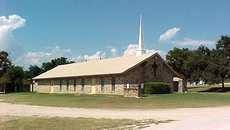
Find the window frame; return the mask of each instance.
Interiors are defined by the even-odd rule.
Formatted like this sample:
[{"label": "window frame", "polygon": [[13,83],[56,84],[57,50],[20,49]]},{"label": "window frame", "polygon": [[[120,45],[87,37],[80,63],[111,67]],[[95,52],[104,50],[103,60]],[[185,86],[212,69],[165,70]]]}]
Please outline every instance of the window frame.
[{"label": "window frame", "polygon": [[106,79],[102,78],[100,79],[101,87],[101,92],[105,93],[104,92],[105,80]]},{"label": "window frame", "polygon": [[81,80],[81,91],[83,92],[84,91],[85,83],[85,79],[83,77]]},{"label": "window frame", "polygon": [[74,86],[73,84],[74,88],[74,91],[76,91],[76,79],[74,79]]},{"label": "window frame", "polygon": [[69,91],[69,81],[70,80],[66,79],[66,91]]},{"label": "window frame", "polygon": [[59,84],[60,82],[59,86],[60,84],[59,89],[60,93],[62,90],[62,81],[61,78]]},{"label": "window frame", "polygon": [[111,82],[112,89],[111,87],[112,92],[115,92],[115,87],[116,81],[115,77],[112,77]]}]

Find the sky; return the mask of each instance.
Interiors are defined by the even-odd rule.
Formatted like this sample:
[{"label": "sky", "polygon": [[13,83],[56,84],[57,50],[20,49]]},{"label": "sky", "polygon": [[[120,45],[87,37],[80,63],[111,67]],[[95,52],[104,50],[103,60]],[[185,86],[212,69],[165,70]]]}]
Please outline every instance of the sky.
[{"label": "sky", "polygon": [[204,45],[213,48],[216,42],[221,35],[230,35],[230,7],[230,0],[170,0],[93,0],[41,0],[37,1],[27,0],[0,0],[0,50],[5,50],[9,52],[14,63],[27,67],[30,65],[41,65],[41,63],[57,57],[64,56],[76,61],[80,61],[86,59],[96,59],[99,57],[109,58],[124,55],[134,55],[137,47],[139,24],[139,16],[143,15],[144,41],[145,48],[149,53],[158,52],[164,57],[170,49],[175,47],[196,49],[199,45]]}]

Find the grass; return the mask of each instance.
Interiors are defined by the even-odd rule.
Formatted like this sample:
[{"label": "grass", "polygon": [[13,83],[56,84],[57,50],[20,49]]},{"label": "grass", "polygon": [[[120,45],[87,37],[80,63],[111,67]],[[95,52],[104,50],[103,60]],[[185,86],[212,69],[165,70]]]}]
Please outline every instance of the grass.
[{"label": "grass", "polygon": [[182,94],[177,93],[169,94],[155,95],[149,96],[142,98],[129,98],[121,96],[103,95],[88,95],[54,94],[50,94],[28,93],[15,93],[0,95],[0,99],[4,102],[23,104],[37,105],[42,106],[47,106],[68,107],[91,108],[105,108],[136,109],[144,109],[167,108],[174,108],[197,107],[204,107],[223,106],[230,105],[230,94],[226,93],[222,93],[194,92],[190,92]]},{"label": "grass", "polygon": [[[136,125],[140,124],[140,121],[131,120],[125,119],[104,119],[84,118],[56,118],[58,117],[53,118],[35,117],[18,117],[8,120],[0,120],[0,129],[3,130],[87,130],[94,130],[109,129],[114,128],[112,129],[119,128],[124,128],[127,126],[132,125]],[[155,122],[150,122],[153,123]]]},{"label": "grass", "polygon": [[230,92],[230,86],[229,85],[225,85],[225,88],[221,88],[223,87],[217,85],[213,86],[207,86],[193,87],[188,89],[190,93],[191,92],[202,92],[217,93],[225,93]]}]

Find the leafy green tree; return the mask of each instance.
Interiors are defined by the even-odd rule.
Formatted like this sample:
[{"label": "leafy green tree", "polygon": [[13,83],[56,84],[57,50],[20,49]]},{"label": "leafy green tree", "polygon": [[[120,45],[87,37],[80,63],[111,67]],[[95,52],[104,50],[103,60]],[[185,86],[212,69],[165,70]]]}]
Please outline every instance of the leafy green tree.
[{"label": "leafy green tree", "polygon": [[170,50],[166,56],[166,59],[169,65],[173,67],[177,72],[184,75],[186,81],[187,80],[191,77],[191,57],[192,53],[189,49],[185,48],[181,49],[179,48],[175,48],[172,50]]},{"label": "leafy green tree", "polygon": [[209,64],[209,59],[211,52],[208,48],[204,46],[200,46],[199,48],[198,46],[198,49],[192,51],[193,54],[191,55],[190,64],[191,74],[190,81],[198,83],[198,82],[202,80],[203,81],[207,82],[206,76],[206,72],[205,72]]},{"label": "leafy green tree", "polygon": [[11,83],[10,82],[9,76],[8,73],[4,73],[0,78],[0,92],[6,93],[7,84]]},{"label": "leafy green tree", "polygon": [[61,57],[59,58],[53,59],[49,62],[47,62],[43,63],[41,69],[42,67],[43,72],[45,72],[56,67],[56,66],[61,65],[67,64],[74,63],[74,61],[70,61],[66,58],[65,57]]},{"label": "leafy green tree", "polygon": [[10,83],[9,78],[9,77],[8,73],[7,73],[11,65],[11,62],[9,58],[8,53],[4,51],[0,51],[0,92],[6,92],[6,90],[7,84],[8,84]]},{"label": "leafy green tree", "polygon": [[15,91],[19,91],[20,89],[20,87],[22,87],[24,83],[25,74],[23,68],[19,66],[12,66],[9,71],[10,72],[8,72],[11,84],[15,87],[14,88]]},{"label": "leafy green tree", "polygon": [[42,73],[42,69],[36,65],[30,65],[28,69],[28,70],[25,71],[25,78],[30,80],[31,79],[36,76],[37,76]]},{"label": "leafy green tree", "polygon": [[8,53],[4,51],[0,51],[0,77],[5,73],[6,73],[9,68],[11,65],[11,61],[10,61]]},{"label": "leafy green tree", "polygon": [[213,49],[210,58],[210,62],[207,70],[205,71],[211,76],[207,76],[209,77],[209,81],[215,83],[222,83],[222,88],[226,87],[224,85],[225,80],[230,78],[230,37],[228,36],[221,36],[221,37],[218,41],[216,45],[216,49]]},{"label": "leafy green tree", "polygon": [[227,60],[230,60],[230,36],[226,36],[228,35],[224,36],[221,36],[220,41],[219,39],[216,45],[216,50],[220,51]]},{"label": "leafy green tree", "polygon": [[208,48],[204,46],[200,46],[199,48],[194,50],[190,50],[186,48],[181,49],[177,48],[172,49],[174,50],[169,51],[166,57],[168,63],[178,72],[184,75],[187,81],[196,82],[202,80],[209,83],[221,83],[223,88],[224,88],[224,82],[225,80],[230,78],[230,37],[228,36],[221,36],[221,38],[217,41],[216,48],[211,50]]}]

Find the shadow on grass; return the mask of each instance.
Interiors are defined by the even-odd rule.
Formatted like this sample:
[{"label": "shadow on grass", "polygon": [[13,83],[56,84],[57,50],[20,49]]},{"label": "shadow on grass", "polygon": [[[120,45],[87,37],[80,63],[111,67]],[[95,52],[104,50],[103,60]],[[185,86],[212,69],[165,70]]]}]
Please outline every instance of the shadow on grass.
[{"label": "shadow on grass", "polygon": [[222,87],[213,87],[211,88],[210,88],[206,90],[198,91],[201,92],[212,92],[223,93],[230,92],[230,87],[220,88]]}]

